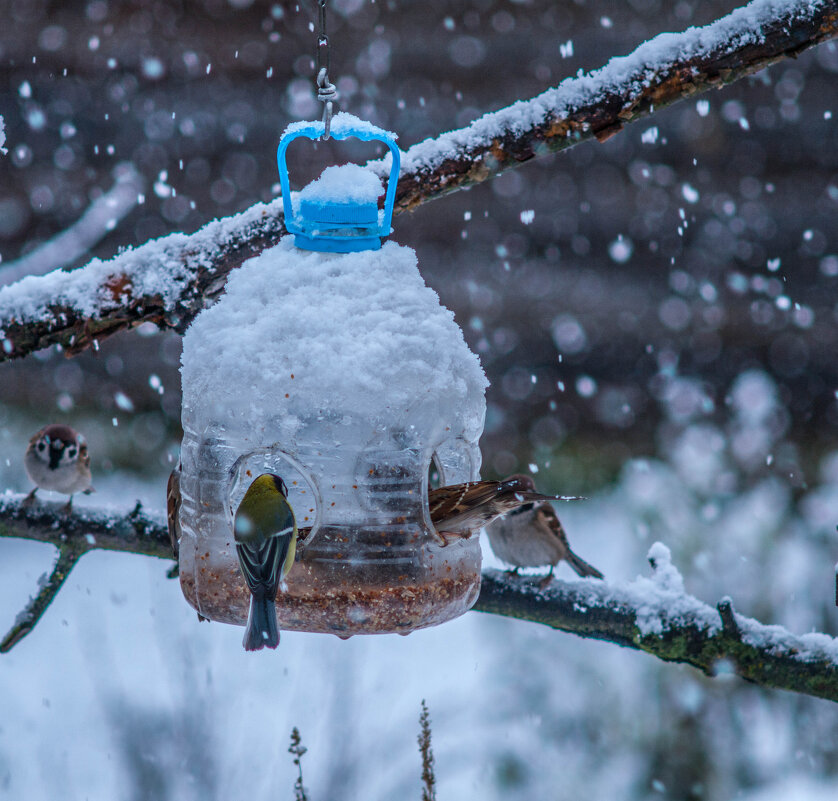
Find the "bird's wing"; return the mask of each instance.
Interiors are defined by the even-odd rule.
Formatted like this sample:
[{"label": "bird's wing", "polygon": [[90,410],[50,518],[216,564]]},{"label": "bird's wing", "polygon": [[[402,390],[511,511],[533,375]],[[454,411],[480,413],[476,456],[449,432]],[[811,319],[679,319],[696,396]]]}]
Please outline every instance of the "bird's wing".
[{"label": "bird's wing", "polygon": [[180,481],[180,464],[172,472],[169,478],[167,486],[167,517],[168,531],[175,557],[178,558],[180,532],[179,513],[181,504]]},{"label": "bird's wing", "polygon": [[293,529],[270,537],[264,542],[260,544],[253,543],[237,544],[236,547],[243,575],[250,590],[254,595],[258,594],[272,599],[276,597],[281,579],[282,566],[288,553],[293,534]]},{"label": "bird's wing", "polygon": [[569,550],[569,545],[566,534],[560,521],[554,509],[550,503],[545,502],[538,505],[534,510],[534,514],[535,518],[534,523],[548,530],[553,537],[567,550]]},{"label": "bird's wing", "polygon": [[552,497],[533,491],[517,477],[501,481],[493,481],[489,480],[449,486],[429,492],[429,506],[431,519],[437,529],[442,531],[453,532],[466,528],[477,528],[487,524],[495,518],[525,503],[546,500]]}]

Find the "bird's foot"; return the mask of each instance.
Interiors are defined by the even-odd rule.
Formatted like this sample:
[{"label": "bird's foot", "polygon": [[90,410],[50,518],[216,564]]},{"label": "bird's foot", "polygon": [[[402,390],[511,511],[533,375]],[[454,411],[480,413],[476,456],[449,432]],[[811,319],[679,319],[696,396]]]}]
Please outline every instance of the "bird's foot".
[{"label": "bird's foot", "polygon": [[61,514],[66,515],[70,515],[72,511],[72,497],[71,495],[66,504],[60,510]]},{"label": "bird's foot", "polygon": [[22,502],[21,507],[28,508],[34,505],[36,501],[36,493],[38,488],[36,486],[26,497]]},{"label": "bird's foot", "polygon": [[553,571],[553,567],[551,567],[550,571],[539,583],[539,588],[543,590],[549,586],[553,579],[554,575]]},{"label": "bird's foot", "polygon": [[550,585],[550,583],[553,579],[553,570],[555,569],[555,565],[550,565],[550,572],[542,579],[538,583],[538,588],[541,590],[547,589]]}]

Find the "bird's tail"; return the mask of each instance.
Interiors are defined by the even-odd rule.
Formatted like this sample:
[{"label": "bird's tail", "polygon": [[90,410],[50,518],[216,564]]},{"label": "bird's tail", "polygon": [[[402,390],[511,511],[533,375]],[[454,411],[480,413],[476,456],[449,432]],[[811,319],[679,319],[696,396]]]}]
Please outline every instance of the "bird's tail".
[{"label": "bird's tail", "polygon": [[600,579],[604,578],[602,573],[579,557],[574,553],[568,549],[565,559],[576,573],[582,577],[594,577]]},{"label": "bird's tail", "polygon": [[243,645],[246,651],[255,651],[266,647],[275,648],[279,645],[280,636],[277,623],[275,602],[269,598],[252,595],[247,625],[243,641]]}]

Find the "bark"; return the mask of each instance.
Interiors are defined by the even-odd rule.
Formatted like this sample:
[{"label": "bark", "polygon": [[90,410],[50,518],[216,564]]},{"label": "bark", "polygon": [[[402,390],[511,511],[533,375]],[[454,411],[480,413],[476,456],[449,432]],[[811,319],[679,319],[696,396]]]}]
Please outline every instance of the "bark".
[{"label": "bark", "polygon": [[[660,632],[644,634],[638,622],[642,613],[631,601],[631,586],[590,579],[571,581],[554,580],[546,590],[540,587],[540,578],[529,578],[487,569],[483,571],[482,589],[474,610],[535,622],[584,637],[598,639],[646,652],[665,661],[687,663],[709,675],[733,672],[748,681],[770,688],[789,690],[838,702],[838,664],[828,655],[838,653],[838,642],[821,634],[796,637],[778,626],[766,626],[734,612],[729,598],[720,600],[716,625],[707,625],[707,606],[689,595],[680,595],[675,608],[691,607],[698,612],[691,616],[669,611],[664,593],[656,611]],[[0,537],[19,537],[51,543],[70,556],[58,562],[64,573],[87,551],[98,548],[172,559],[173,555],[166,525],[137,506],[130,514],[84,509],[65,514],[59,504],[22,505],[23,496],[6,495],[0,501]],[[3,642],[5,652],[30,631],[59,589],[63,575],[47,584],[53,588],[30,615],[27,609]],[[648,602],[642,612],[648,624]]]},{"label": "bark", "polygon": [[[645,652],[665,661],[686,663],[711,676],[732,672],[750,682],[770,688],[789,690],[838,702],[838,664],[825,656],[813,658],[808,642],[774,626],[769,627],[734,613],[729,599],[722,599],[717,606],[720,627],[712,630],[697,620],[686,624],[679,620],[663,621],[663,633],[643,635],[637,624],[637,609],[613,600],[611,586],[606,582],[566,582],[555,580],[545,592],[533,580],[485,569],[480,593],[475,610],[539,623],[583,637],[603,640]],[[737,620],[748,622],[748,633],[743,633]]]},{"label": "bark", "polygon": [[[746,77],[782,59],[791,57],[838,34],[838,0],[824,0],[818,3],[801,2],[780,8],[754,32],[747,16],[735,12],[719,21],[729,26],[727,39],[709,52],[657,62],[626,58],[627,71],[616,84],[595,80],[596,73],[574,79],[573,101],[550,107],[548,93],[537,99],[540,115],[523,126],[514,106],[484,117],[466,128],[414,146],[406,152],[397,194],[397,213],[414,209],[428,201],[484,181],[498,173],[593,138],[603,142],[627,125],[672,103]],[[285,232],[279,201],[268,205],[260,204],[234,217],[214,221],[192,236],[174,235],[123,253],[103,264],[97,260],[71,274],[80,284],[95,275],[95,312],[90,311],[91,299],[69,301],[57,299],[50,277],[30,280],[24,306],[0,292],[0,329],[3,335],[0,361],[19,358],[51,345],[61,345],[70,356],[95,345],[103,338],[146,321],[182,332],[195,315],[222,292],[229,271],[278,241]],[[178,274],[171,286],[148,288],[138,275],[171,270],[174,264]],[[687,33],[666,38],[670,45],[682,40],[687,53]],[[381,174],[385,167],[376,162],[368,167]],[[506,127],[495,128],[497,121],[507,120]]]}]

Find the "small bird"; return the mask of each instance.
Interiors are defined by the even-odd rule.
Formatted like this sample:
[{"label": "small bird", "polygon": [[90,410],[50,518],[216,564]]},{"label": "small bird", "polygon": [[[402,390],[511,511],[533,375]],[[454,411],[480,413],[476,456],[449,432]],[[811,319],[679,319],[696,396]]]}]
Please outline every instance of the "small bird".
[{"label": "small bird", "polygon": [[181,471],[181,465],[179,462],[170,475],[167,486],[167,517],[168,531],[174,556],[177,561],[179,555],[179,543],[181,536],[180,511],[181,505],[180,479]]},{"label": "small bird", "polygon": [[535,502],[554,500],[576,500],[581,498],[543,495],[537,492],[531,479],[526,476],[513,476],[502,481],[485,480],[443,487],[429,491],[429,509],[431,518],[442,545],[448,545],[452,540],[468,538],[475,531],[487,525],[498,517],[524,505],[530,505]]},{"label": "small bird", "polygon": [[42,489],[69,495],[69,499],[63,510],[66,514],[71,510],[72,496],[79,492],[89,494],[95,491],[91,485],[92,477],[90,467],[90,458],[85,438],[69,426],[61,424],[51,424],[40,430],[31,438],[24,457],[24,467],[29,478],[36,485],[23,502],[25,506],[34,503],[37,490]]},{"label": "small bird", "polygon": [[[179,573],[179,545],[182,534],[180,519],[181,499],[180,481],[182,466],[180,461],[169,476],[167,487],[167,525],[172,549],[176,564],[169,576],[174,577]],[[198,622],[210,622],[208,618],[197,612]]]},{"label": "small bird", "polygon": [[245,650],[252,651],[267,647],[276,648],[279,642],[275,603],[277,592],[294,562],[298,532],[294,514],[287,500],[287,489],[281,478],[275,474],[265,473],[256,478],[248,488],[235,514],[234,533],[241,570],[251,593],[251,603],[243,643]]},{"label": "small bird", "polygon": [[[541,583],[543,588],[552,582],[554,567],[564,559],[580,577],[604,578],[599,571],[576,555],[570,548],[565,532],[551,504],[545,500],[525,503],[486,527],[486,533],[493,551],[498,558],[513,566],[515,572],[521,567],[540,567],[549,565],[550,571]],[[534,482],[529,476],[515,475],[506,481],[516,480],[527,487],[530,493],[535,492]]]}]

